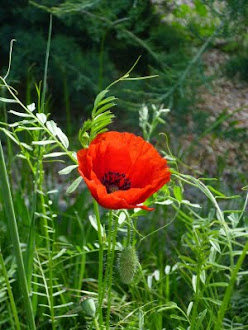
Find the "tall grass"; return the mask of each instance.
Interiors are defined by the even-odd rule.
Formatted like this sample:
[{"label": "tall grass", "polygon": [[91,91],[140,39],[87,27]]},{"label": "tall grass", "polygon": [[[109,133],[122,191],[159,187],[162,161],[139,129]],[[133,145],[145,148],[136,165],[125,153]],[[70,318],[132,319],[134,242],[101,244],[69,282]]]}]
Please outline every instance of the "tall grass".
[{"label": "tall grass", "polygon": [[[199,178],[181,173],[180,162],[167,145],[167,136],[162,136],[165,147],[159,150],[168,160],[172,174],[171,182],[148,200],[147,204],[155,204],[156,210],[150,213],[137,209],[130,211],[123,210],[113,211],[100,208],[83,185],[82,178],[76,174],[77,162],[74,151],[70,150],[69,139],[45,110],[45,87],[36,86],[38,102],[26,105],[19,99],[17,93],[7,82],[9,69],[5,77],[0,77],[5,96],[1,101],[16,108],[8,113],[18,119],[11,122],[3,121],[0,129],[8,143],[13,143],[14,156],[10,159],[9,170],[7,174],[2,148],[0,149],[1,199],[1,241],[0,268],[3,275],[0,279],[0,300],[5,304],[0,306],[1,324],[4,328],[77,329],[87,328],[92,329],[193,329],[247,329],[247,284],[246,257],[248,248],[247,237],[247,215],[246,210],[248,198],[245,194],[245,186],[240,196],[229,196],[217,190],[209,178]],[[84,148],[100,132],[106,129],[113,119],[112,107],[117,98],[107,95],[114,83],[137,78],[130,78],[131,70],[97,95],[90,119],[85,122],[79,132],[79,139]],[[146,140],[159,139],[157,129],[159,122],[164,124],[168,110],[147,105],[140,110],[140,126]],[[123,280],[123,252],[136,265],[130,281]],[[12,185],[10,190],[8,177],[12,177]],[[49,47],[45,66],[47,69]],[[11,247],[8,241],[11,233]]]}]

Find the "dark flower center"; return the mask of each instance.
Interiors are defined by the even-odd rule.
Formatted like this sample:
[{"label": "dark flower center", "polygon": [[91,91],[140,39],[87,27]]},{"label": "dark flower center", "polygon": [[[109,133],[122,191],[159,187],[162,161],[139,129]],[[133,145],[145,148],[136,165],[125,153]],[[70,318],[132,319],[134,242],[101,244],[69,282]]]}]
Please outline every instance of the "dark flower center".
[{"label": "dark flower center", "polygon": [[131,185],[131,181],[128,179],[124,173],[114,172],[108,171],[110,172],[105,173],[102,179],[101,180],[102,184],[106,187],[107,191],[109,194],[119,190],[126,190],[130,189]]}]

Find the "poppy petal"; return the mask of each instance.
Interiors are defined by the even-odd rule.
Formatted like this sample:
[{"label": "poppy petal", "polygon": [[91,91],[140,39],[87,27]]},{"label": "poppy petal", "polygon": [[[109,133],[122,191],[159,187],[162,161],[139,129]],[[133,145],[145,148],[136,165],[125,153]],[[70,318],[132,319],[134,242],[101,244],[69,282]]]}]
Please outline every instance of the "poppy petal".
[{"label": "poppy petal", "polygon": [[79,166],[78,169],[80,174],[84,179],[92,195],[101,206],[111,209],[130,209],[138,207],[149,211],[153,209],[141,204],[150,196],[157,191],[166,183],[170,180],[170,172],[166,160],[162,158],[153,146],[139,137],[129,133],[107,132],[98,135],[91,143],[88,149],[81,149],[77,154]]}]

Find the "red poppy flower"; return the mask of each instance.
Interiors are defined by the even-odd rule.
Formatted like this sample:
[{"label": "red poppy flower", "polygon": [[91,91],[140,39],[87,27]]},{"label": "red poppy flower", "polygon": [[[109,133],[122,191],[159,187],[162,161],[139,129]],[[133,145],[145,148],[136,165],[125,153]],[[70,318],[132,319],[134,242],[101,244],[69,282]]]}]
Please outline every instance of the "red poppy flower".
[{"label": "red poppy flower", "polygon": [[166,160],[162,158],[153,146],[139,137],[129,133],[107,132],[98,135],[90,144],[89,148],[78,151],[77,155],[79,166],[78,168],[79,172],[84,179],[92,195],[99,204],[104,207],[110,209],[131,209],[137,207],[148,210],[153,210],[153,209],[141,204],[150,196],[157,191],[166,183],[170,180],[170,172]]}]

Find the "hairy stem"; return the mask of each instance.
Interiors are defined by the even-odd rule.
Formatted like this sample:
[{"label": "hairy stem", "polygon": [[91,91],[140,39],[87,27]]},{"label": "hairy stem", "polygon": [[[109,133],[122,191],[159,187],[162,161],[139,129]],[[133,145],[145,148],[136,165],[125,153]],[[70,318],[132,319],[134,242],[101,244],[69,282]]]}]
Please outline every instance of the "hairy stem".
[{"label": "hairy stem", "polygon": [[94,199],[93,201],[95,214],[96,216],[98,231],[99,254],[99,259],[98,278],[98,313],[100,322],[100,326],[102,326],[103,319],[102,316],[102,308],[103,294],[102,290],[103,282],[103,242],[101,228],[100,216],[99,212],[99,208],[97,203]]},{"label": "hairy stem", "polygon": [[115,249],[116,243],[117,234],[118,226],[118,218],[117,216],[115,220],[113,232],[111,232],[112,239],[111,250],[111,255],[110,262],[107,266],[109,275],[108,288],[108,301],[107,308],[106,325],[106,329],[108,330],[110,326],[109,324],[110,320],[111,301],[112,285],[113,270],[114,264]]}]

